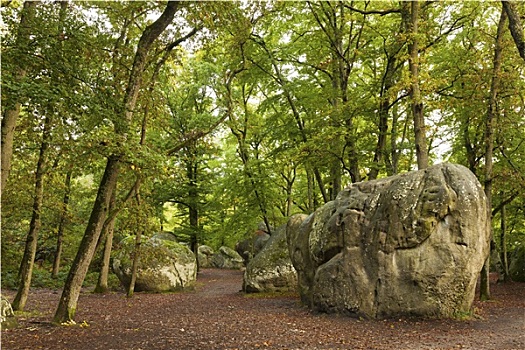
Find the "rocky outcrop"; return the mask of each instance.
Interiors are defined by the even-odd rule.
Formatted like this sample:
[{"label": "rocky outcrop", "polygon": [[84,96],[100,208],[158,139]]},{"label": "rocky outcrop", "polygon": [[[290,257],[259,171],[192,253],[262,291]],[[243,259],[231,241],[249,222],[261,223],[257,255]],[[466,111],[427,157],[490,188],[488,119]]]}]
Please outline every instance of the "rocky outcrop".
[{"label": "rocky outcrop", "polygon": [[234,250],[225,246],[219,247],[219,251],[214,254],[212,258],[212,266],[217,268],[228,269],[240,269],[244,267],[244,261],[242,257]]},{"label": "rocky outcrop", "polygon": [[212,258],[215,252],[214,252],[213,248],[210,247],[206,245],[200,245],[198,248],[198,259],[200,268],[208,268],[213,267],[212,260]]},{"label": "rocky outcrop", "polygon": [[[274,232],[260,252],[251,259],[245,270],[243,282],[243,290],[248,293],[261,292],[284,292],[297,290],[297,274],[290,259],[286,238],[286,225],[283,225]],[[306,216],[301,215],[303,220]]]},{"label": "rocky outcrop", "polygon": [[[135,291],[162,292],[178,291],[193,286],[196,279],[197,268],[195,256],[189,248],[162,234],[146,240],[141,244],[139,265],[136,278]],[[135,245],[134,237],[128,237],[120,243],[121,248],[117,253],[113,261],[113,269],[123,286],[127,288],[130,284],[131,278],[132,258]]]},{"label": "rocky outcrop", "polygon": [[357,183],[342,191],[335,200],[326,204],[303,221],[292,219],[288,222],[287,239],[293,264],[298,273],[301,298],[307,305],[318,310],[375,318],[408,315],[436,317],[453,317],[456,313],[469,312],[474,298],[477,277],[489,252],[489,226],[487,201],[478,180],[466,167],[443,163],[424,170],[368,182]]}]

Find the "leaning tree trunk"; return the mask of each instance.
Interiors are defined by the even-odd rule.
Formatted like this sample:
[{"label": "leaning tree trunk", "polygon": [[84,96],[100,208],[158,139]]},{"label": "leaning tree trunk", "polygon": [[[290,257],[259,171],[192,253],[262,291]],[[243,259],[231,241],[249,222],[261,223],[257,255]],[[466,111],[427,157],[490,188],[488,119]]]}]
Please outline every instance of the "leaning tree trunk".
[{"label": "leaning tree trunk", "polygon": [[[109,202],[116,186],[120,163],[120,159],[118,155],[108,157],[104,175],[101,181],[93,209],[80,246],[66,281],[54,318],[55,323],[71,322],[74,318],[81,287],[96,248],[107,213]],[[123,115],[115,127],[116,134],[126,141],[142,82],[142,77],[145,69],[148,53],[153,43],[172,21],[181,3],[174,1],[169,1],[162,15],[154,22],[146,27],[139,41],[123,102]]]},{"label": "leaning tree trunk", "polygon": [[26,240],[25,248],[19,272],[19,285],[18,290],[12,305],[14,310],[23,311],[26,303],[30,288],[36,252],[38,235],[41,225],[41,214],[43,198],[44,177],[46,161],[46,153],[49,145],[51,122],[51,117],[45,117],[43,135],[35,176],[35,189],[33,201],[33,208],[29,231]]},{"label": "leaning tree trunk", "polygon": [[110,199],[116,186],[119,170],[119,159],[115,157],[109,157],[107,163],[104,174],[102,178],[94,205],[88,224],[77,254],[74,260],[67,278],[59,304],[54,317],[54,322],[59,323],[72,322],[74,319],[78,299],[81,287],[88,270],[89,265],[93,257],[103,224],[108,211]]},{"label": "leaning tree trunk", "polygon": [[[495,119],[497,97],[500,85],[500,76],[502,60],[503,38],[503,33],[505,28],[505,24],[507,19],[506,12],[502,9],[497,31],[494,53],[492,79],[487,113],[485,123],[485,175],[484,188],[488,204],[488,217],[492,219],[492,192],[493,170],[493,153],[494,141]],[[489,281],[490,263],[490,253],[481,271],[480,290],[480,300],[487,300],[491,298]],[[492,232],[492,225],[489,226]],[[492,241],[492,233],[491,234]]]},{"label": "leaning tree trunk", "polygon": [[412,111],[414,127],[416,156],[417,159],[418,169],[424,169],[428,167],[429,163],[427,139],[426,138],[426,130],[423,111],[424,109],[419,83],[419,49],[418,38],[419,2],[418,0],[411,2],[411,15],[409,23],[411,37],[409,47],[409,64],[411,76],[411,87]]},{"label": "leaning tree trunk", "polygon": [[[4,89],[3,93],[8,95],[8,99],[12,99],[10,104],[5,105],[1,123],[1,143],[0,152],[1,176],[0,193],[3,193],[11,168],[11,161],[13,153],[13,142],[16,125],[20,112],[21,105],[20,101],[14,99],[18,92],[9,93],[8,89]],[[25,1],[23,6],[15,47],[22,52],[26,50],[29,46],[32,23],[35,13],[35,8],[39,1]],[[14,75],[14,79],[19,82],[26,78],[27,71],[24,63],[26,59],[19,59],[19,64]]]}]

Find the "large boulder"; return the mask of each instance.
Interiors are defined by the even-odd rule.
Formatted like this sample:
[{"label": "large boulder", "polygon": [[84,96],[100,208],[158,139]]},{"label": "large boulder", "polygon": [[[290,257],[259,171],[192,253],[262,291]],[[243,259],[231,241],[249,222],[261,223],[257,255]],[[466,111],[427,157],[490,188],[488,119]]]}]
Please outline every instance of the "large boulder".
[{"label": "large boulder", "polygon": [[[196,280],[197,269],[195,256],[188,247],[177,242],[164,234],[162,234],[143,241],[140,248],[140,257],[135,286],[135,291],[160,292],[168,292],[181,290],[193,286]],[[135,247],[135,237],[128,237],[121,242],[121,247],[113,260],[113,270],[125,288],[128,288],[131,280],[132,260]]]},{"label": "large boulder", "polygon": [[200,245],[198,248],[198,256],[199,266],[202,268],[208,268],[213,267],[212,260],[212,258],[215,252],[214,251],[210,246],[204,245]]},{"label": "large boulder", "polygon": [[225,246],[219,247],[219,251],[214,254],[212,258],[212,266],[217,268],[226,269],[240,269],[244,267],[244,261],[242,257],[234,250]]},{"label": "large boulder", "polygon": [[477,278],[489,252],[489,226],[487,201],[482,188],[475,176],[466,167],[450,164],[441,164],[423,170],[368,182],[357,183],[342,191],[335,200],[326,204],[303,221],[292,218],[288,223],[287,238],[291,257],[299,278],[299,289],[303,302],[316,310],[376,318],[409,315],[435,317],[452,317],[457,314],[470,311],[474,297]]},{"label": "large boulder", "polygon": [[509,273],[512,280],[518,282],[525,282],[525,244],[517,247],[514,251],[512,255],[511,260],[509,267]]},{"label": "large boulder", "polygon": [[[274,232],[260,252],[251,259],[246,268],[243,281],[243,290],[248,293],[259,292],[280,292],[293,291],[297,290],[297,274],[290,259],[286,238],[286,225],[283,225]],[[303,219],[307,215],[300,215]]]}]

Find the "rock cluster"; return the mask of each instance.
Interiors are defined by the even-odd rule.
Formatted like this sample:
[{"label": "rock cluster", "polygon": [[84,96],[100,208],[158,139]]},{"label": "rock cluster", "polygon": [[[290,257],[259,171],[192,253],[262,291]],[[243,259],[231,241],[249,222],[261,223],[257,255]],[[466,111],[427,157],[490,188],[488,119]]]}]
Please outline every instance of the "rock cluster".
[{"label": "rock cluster", "polygon": [[212,266],[217,268],[228,269],[242,269],[244,266],[244,260],[236,251],[231,248],[225,246],[221,246],[217,252],[212,256],[211,261]]}]

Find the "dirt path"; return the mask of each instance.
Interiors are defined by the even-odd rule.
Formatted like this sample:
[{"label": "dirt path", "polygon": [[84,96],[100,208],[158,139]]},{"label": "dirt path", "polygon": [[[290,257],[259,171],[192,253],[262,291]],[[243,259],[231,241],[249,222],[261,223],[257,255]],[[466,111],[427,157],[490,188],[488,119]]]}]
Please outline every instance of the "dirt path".
[{"label": "dirt path", "polygon": [[[102,295],[83,293],[79,301],[79,310],[76,318],[78,323],[85,321],[84,327],[56,327],[49,323],[60,296],[59,292],[47,290],[33,290],[28,305],[29,316],[20,320],[20,328],[2,332],[2,349],[73,349],[77,350],[116,349],[150,350],[165,349],[403,349],[411,350],[422,349],[496,349],[525,350],[525,284],[516,283],[492,286],[494,301],[474,304],[479,317],[468,321],[440,320],[408,320],[404,319],[373,321],[352,319],[345,317],[312,313],[300,304],[297,297],[260,297],[246,296],[239,292],[242,284],[242,273],[238,271],[219,270],[209,269],[199,273],[197,291],[171,294],[152,294],[138,293],[130,300],[121,293]],[[2,291],[12,300],[14,291]]]}]

